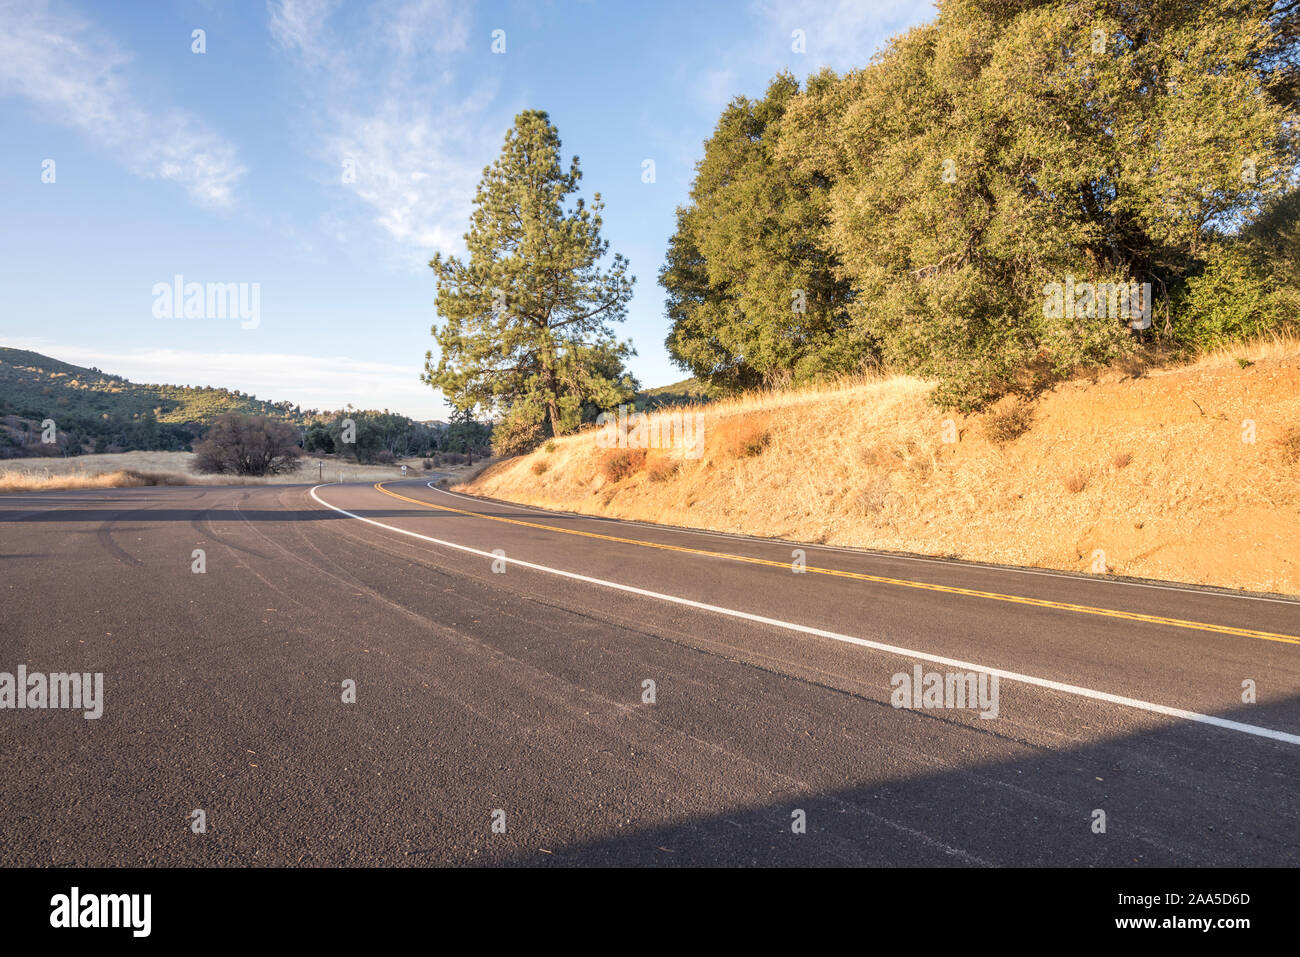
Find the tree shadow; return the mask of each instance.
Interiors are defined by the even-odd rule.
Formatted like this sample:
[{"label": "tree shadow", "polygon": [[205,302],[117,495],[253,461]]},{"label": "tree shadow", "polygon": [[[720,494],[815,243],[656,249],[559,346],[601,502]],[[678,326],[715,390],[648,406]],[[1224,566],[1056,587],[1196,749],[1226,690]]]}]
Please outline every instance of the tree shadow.
[{"label": "tree shadow", "polygon": [[[1062,750],[1017,745],[1022,754],[1009,760],[958,767],[919,777],[899,778],[880,768],[871,780],[828,791],[800,793],[666,825],[628,828],[625,833],[534,851],[513,853],[492,863],[526,866],[854,866],[1279,867],[1300,865],[1300,746],[1174,718],[1175,722]],[[1300,707],[1300,697],[1277,703],[1246,706],[1220,716],[1264,727],[1286,727]],[[952,740],[960,748],[964,733],[998,734],[977,719],[969,732],[958,731]],[[937,762],[961,764],[960,751],[934,756]],[[941,712],[916,712],[919,720],[954,720]],[[1105,811],[1105,833],[1094,833],[1094,812]],[[795,811],[804,813],[807,833],[794,833]]]}]

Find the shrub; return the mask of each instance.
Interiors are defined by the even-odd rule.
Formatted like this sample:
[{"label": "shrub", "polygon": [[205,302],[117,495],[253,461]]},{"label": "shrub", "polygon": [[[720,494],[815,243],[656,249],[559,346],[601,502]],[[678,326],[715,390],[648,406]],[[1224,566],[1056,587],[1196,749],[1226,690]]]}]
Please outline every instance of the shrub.
[{"label": "shrub", "polygon": [[434,467],[434,462],[432,458],[424,458],[422,461],[422,468],[425,470],[432,470]]},{"label": "shrub", "polygon": [[1276,325],[1280,309],[1276,282],[1252,256],[1248,248],[1239,244],[1221,244],[1212,248],[1204,270],[1190,279],[1175,305],[1173,332],[1175,339],[1198,350],[1206,351],[1261,335]]},{"label": "shrub", "polygon": [[533,451],[542,441],[544,434],[541,424],[521,416],[508,416],[496,425],[492,434],[492,450],[494,455],[501,457],[517,456]]},{"label": "shrub", "polygon": [[557,450],[558,446],[556,442],[552,439],[547,441],[545,444],[545,451],[549,454],[553,454]]},{"label": "shrub", "polygon": [[1032,423],[1032,406],[1027,402],[1017,399],[1006,403],[988,413],[983,426],[984,436],[997,445],[1012,441],[1028,431]]},{"label": "shrub", "polygon": [[1116,469],[1121,469],[1127,467],[1132,461],[1133,457],[1131,453],[1127,452],[1123,452],[1116,455],[1113,460],[1113,464]]},{"label": "shrub", "polygon": [[1087,477],[1082,473],[1074,473],[1067,476],[1063,479],[1063,484],[1067,491],[1073,494],[1083,491],[1087,484]]},{"label": "shrub", "polygon": [[724,454],[733,458],[755,457],[763,452],[770,440],[770,433],[765,423],[743,420],[725,423],[720,430],[720,445]]},{"label": "shrub", "polygon": [[292,472],[300,466],[297,429],[287,423],[235,413],[226,413],[217,417],[204,439],[195,446],[196,459],[193,466],[198,472],[259,476]]},{"label": "shrub", "polygon": [[680,462],[677,458],[660,457],[651,462],[647,468],[647,477],[654,482],[663,482],[675,475],[679,470]]},{"label": "shrub", "polygon": [[533,463],[530,470],[535,475],[539,476],[545,473],[549,467],[549,463],[544,460],[540,460]]},{"label": "shrub", "polygon": [[603,475],[610,482],[618,482],[633,475],[645,467],[647,453],[646,449],[637,448],[633,449],[616,449],[606,452],[600,461],[600,467]]},{"label": "shrub", "polygon": [[374,455],[374,461],[378,464],[391,465],[396,463],[397,459],[394,453],[386,449],[382,449]]},{"label": "shrub", "polygon": [[317,421],[311,423],[307,428],[304,440],[304,447],[307,452],[330,453],[336,452],[335,445],[328,423]]},{"label": "shrub", "polygon": [[740,452],[743,456],[750,457],[758,455],[765,449],[770,437],[766,431],[755,431],[741,439],[739,445]]},{"label": "shrub", "polygon": [[1278,443],[1285,457],[1293,464],[1300,464],[1300,428],[1294,427],[1287,430]]}]

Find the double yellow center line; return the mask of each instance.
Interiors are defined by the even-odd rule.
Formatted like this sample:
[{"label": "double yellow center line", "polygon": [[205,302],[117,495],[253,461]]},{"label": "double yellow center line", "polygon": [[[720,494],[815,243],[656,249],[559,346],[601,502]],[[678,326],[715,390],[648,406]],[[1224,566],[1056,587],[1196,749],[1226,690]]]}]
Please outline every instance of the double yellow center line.
[{"label": "double yellow center line", "polygon": [[[861,573],[806,565],[806,572],[875,583],[1012,603],[1202,631],[1300,645],[1300,637],[1270,632],[1055,601]],[[748,556],[601,534],[492,515],[427,502],[399,494],[383,487],[383,483],[375,483],[374,488],[388,496],[426,508],[557,533],[776,568],[791,569],[792,564]]]}]

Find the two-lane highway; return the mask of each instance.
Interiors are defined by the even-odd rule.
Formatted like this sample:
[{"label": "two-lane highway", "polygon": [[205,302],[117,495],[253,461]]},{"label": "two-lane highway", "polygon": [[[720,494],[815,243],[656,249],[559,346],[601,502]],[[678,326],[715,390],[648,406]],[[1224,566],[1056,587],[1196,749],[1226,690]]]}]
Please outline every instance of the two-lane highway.
[{"label": "two-lane highway", "polygon": [[[0,709],[0,864],[687,864],[1234,865],[1300,863],[1300,603],[1272,598],[815,547],[565,515],[468,498],[414,481],[364,485],[157,488],[0,495],[0,672],[103,672],[104,716],[92,721],[69,709]],[[995,707],[894,707],[917,673],[997,675]]]}]

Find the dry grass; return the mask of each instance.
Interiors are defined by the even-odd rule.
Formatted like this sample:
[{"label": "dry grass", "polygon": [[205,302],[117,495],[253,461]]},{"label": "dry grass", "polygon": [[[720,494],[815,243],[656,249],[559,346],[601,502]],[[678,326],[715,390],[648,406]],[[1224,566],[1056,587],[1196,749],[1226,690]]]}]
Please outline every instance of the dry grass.
[{"label": "dry grass", "polygon": [[1080,472],[1075,472],[1065,476],[1062,480],[1062,484],[1068,493],[1075,494],[1081,493],[1087,487],[1088,481],[1086,473]]},{"label": "dry grass", "polygon": [[447,488],[474,481],[477,477],[498,463],[498,459],[490,458],[477,461],[473,464],[455,468],[443,469],[442,471],[451,473],[450,477],[439,478],[436,483],[437,487]]},{"label": "dry grass", "polygon": [[600,458],[600,469],[607,482],[616,483],[631,477],[638,472],[644,469],[647,458],[647,451],[643,449],[613,449],[608,451]]},{"label": "dry grass", "polygon": [[7,469],[0,472],[0,492],[11,492],[78,489],[143,487],[148,486],[178,486],[194,484],[190,477],[175,473],[145,472],[129,469],[91,474],[73,473],[54,475]]},{"label": "dry grass", "polygon": [[1217,368],[1234,364],[1240,368],[1243,360],[1250,366],[1262,360],[1286,359],[1300,353],[1300,334],[1289,330],[1274,332],[1253,340],[1220,348],[1197,359],[1194,365],[1199,368]]},{"label": "dry grass", "polygon": [[1031,404],[1019,398],[1014,398],[1005,401],[988,413],[984,421],[983,429],[985,437],[997,444],[1003,444],[1013,441],[1029,431],[1032,425],[1033,411]]},{"label": "dry grass", "polygon": [[1300,427],[1291,427],[1284,432],[1278,443],[1286,459],[1292,464],[1300,464]]},{"label": "dry grass", "polygon": [[646,469],[647,478],[653,482],[664,482],[674,477],[680,469],[681,463],[678,459],[664,456],[660,456],[650,461]]},{"label": "dry grass", "polygon": [[[969,417],[936,409],[926,400],[931,385],[911,377],[866,378],[784,392],[760,392],[692,408],[703,416],[704,448],[698,459],[659,449],[611,479],[592,431],[555,440],[555,450],[501,461],[459,487],[468,492],[572,511],[756,535],[1087,572],[1093,550],[1103,549],[1115,573],[1300,594],[1300,428],[1300,341],[1276,337],[1180,366],[1161,367],[1136,377],[1111,369],[1089,381],[1064,382],[1035,400],[1030,428],[1009,440],[1005,429],[984,430],[990,414]],[[543,454],[550,463],[543,485],[530,467]],[[1256,422],[1258,442],[1243,442],[1242,422]],[[948,420],[955,422],[958,442],[941,441]],[[1246,355],[1254,364],[1241,369],[1235,355]],[[761,443],[737,441],[743,435],[764,437]]]},{"label": "dry grass", "polygon": [[735,459],[760,455],[768,445],[771,437],[768,421],[762,417],[755,419],[742,416],[734,416],[721,423],[714,433],[715,439],[714,446],[723,456]]},{"label": "dry grass", "polygon": [[[408,465],[407,477],[415,477],[425,471],[419,458],[400,461],[392,465],[361,465],[327,458],[305,457],[301,468],[296,473],[254,478],[193,473],[194,454],[186,452],[134,452],[98,454],[67,458],[37,458],[4,460],[0,465],[0,491],[29,491],[64,489],[130,487],[142,485],[224,485],[313,484],[320,482],[366,482],[387,481],[402,478],[401,465]],[[466,478],[470,470],[462,466],[441,469]]]}]

